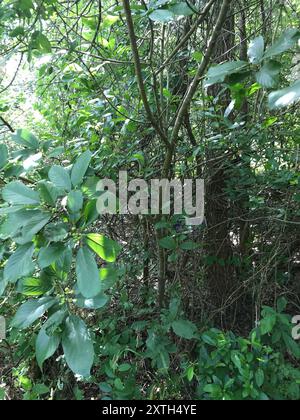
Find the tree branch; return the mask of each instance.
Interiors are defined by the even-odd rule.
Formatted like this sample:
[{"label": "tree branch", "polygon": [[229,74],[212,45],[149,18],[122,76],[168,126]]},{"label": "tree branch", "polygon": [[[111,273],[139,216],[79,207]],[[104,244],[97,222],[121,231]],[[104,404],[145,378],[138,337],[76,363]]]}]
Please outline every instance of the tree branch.
[{"label": "tree branch", "polygon": [[153,127],[157,133],[166,145],[169,150],[170,148],[170,144],[167,137],[161,128],[151,110],[148,100],[145,86],[142,73],[141,61],[140,60],[137,43],[135,34],[133,21],[130,6],[129,0],[123,0],[123,6],[126,18],[127,25],[131,46],[132,53],[135,66],[135,71],[138,82],[139,89],[141,97],[147,116]]},{"label": "tree branch", "polygon": [[7,127],[11,133],[15,133],[15,131],[9,123],[1,116],[0,117],[1,122],[2,120],[3,125]]},{"label": "tree branch", "polygon": [[171,138],[171,144],[175,144],[177,140],[178,136],[183,120],[184,116],[187,111],[194,96],[201,80],[207,68],[210,63],[211,58],[216,47],[217,42],[228,13],[230,4],[233,0],[224,0],[218,17],[216,25],[214,29],[205,55],[191,84],[190,85],[182,102],[177,114]]},{"label": "tree branch", "polygon": [[160,67],[156,72],[156,76],[157,75],[169,64],[172,59],[180,50],[186,43],[193,34],[197,29],[200,24],[202,23],[212,7],[216,0],[210,0],[205,6],[203,10],[200,14],[200,16],[199,16],[194,24],[175,48],[169,56],[163,63]]}]

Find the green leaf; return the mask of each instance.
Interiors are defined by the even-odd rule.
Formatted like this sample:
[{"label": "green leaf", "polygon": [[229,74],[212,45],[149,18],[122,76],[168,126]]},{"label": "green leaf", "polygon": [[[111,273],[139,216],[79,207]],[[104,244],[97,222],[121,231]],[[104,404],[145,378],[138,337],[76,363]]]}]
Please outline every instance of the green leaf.
[{"label": "green leaf", "polygon": [[192,241],[187,241],[180,244],[180,248],[183,250],[190,251],[195,250],[199,248],[199,244],[196,243]]},{"label": "green leaf", "polygon": [[0,170],[7,164],[8,160],[8,150],[6,145],[2,144],[0,144]]},{"label": "green leaf", "polygon": [[190,8],[186,2],[180,2],[170,7],[169,6],[168,10],[177,16],[190,16],[194,14],[195,12]]},{"label": "green leaf", "polygon": [[175,321],[172,323],[172,327],[175,334],[182,338],[189,339],[193,339],[195,336],[196,331],[197,333],[197,327],[191,322],[187,320],[178,320],[180,321]]},{"label": "green leaf", "polygon": [[54,165],[56,166],[51,167],[51,168],[48,175],[51,182],[57,187],[66,191],[71,191],[72,186],[70,176],[66,169],[60,166]]},{"label": "green leaf", "polygon": [[99,271],[95,259],[92,254],[87,247],[79,249],[77,256],[76,263],[76,272],[77,276],[78,288],[81,294],[86,298],[92,298],[100,294],[101,290],[101,285],[99,277]]},{"label": "green leaf", "polygon": [[[42,370],[43,363],[53,355],[58,348],[61,340],[61,336],[55,330],[63,321],[66,315],[65,310],[60,310],[51,316],[43,326],[38,335],[35,348],[36,352],[36,358],[39,366]],[[49,335],[48,330],[52,330]]]},{"label": "green leaf", "polygon": [[[41,231],[42,228],[48,223],[51,218],[51,214],[38,211],[37,211],[35,216],[31,217],[32,218],[28,221],[24,220],[24,226],[21,230],[19,234],[14,237],[15,242],[22,245],[31,242],[36,234]],[[25,213],[26,215],[26,212],[22,212]]]},{"label": "green leaf", "polygon": [[100,390],[104,393],[110,393],[112,392],[112,388],[111,385],[107,384],[109,383],[103,382],[99,384],[99,386]]},{"label": "green leaf", "polygon": [[37,337],[35,349],[36,354],[36,358],[40,369],[42,369],[44,361],[51,357],[55,352],[58,348],[60,343],[60,339],[59,335],[56,335],[48,336],[45,329],[43,327],[39,332],[38,336]]},{"label": "green leaf", "polygon": [[101,295],[91,298],[87,299],[81,295],[77,295],[76,298],[76,305],[80,308],[92,310],[100,309],[104,307],[108,302],[109,300],[108,296],[101,294]]},{"label": "green leaf", "polygon": [[31,275],[33,272],[35,267],[33,263],[32,258],[34,251],[34,246],[30,243],[19,247],[9,259],[5,266],[4,271],[4,276],[5,280],[13,283],[22,278]]},{"label": "green leaf", "polygon": [[99,256],[104,260],[108,262],[115,262],[121,250],[120,245],[116,242],[100,234],[87,234],[87,245]]},{"label": "green leaf", "polygon": [[46,181],[41,181],[43,182],[38,183],[38,188],[40,195],[42,201],[49,205],[53,207],[55,207],[59,194],[59,192],[57,188],[51,183]]},{"label": "green leaf", "polygon": [[294,104],[298,101],[300,100],[300,80],[288,88],[273,92],[269,95],[269,107],[272,111],[273,110],[280,108],[289,106]]},{"label": "green leaf", "polygon": [[195,373],[194,368],[195,367],[191,366],[187,369],[186,376],[189,382],[190,382],[194,379]]},{"label": "green leaf", "polygon": [[20,145],[30,149],[35,150],[39,149],[39,142],[35,136],[32,133],[25,129],[19,129],[16,134],[12,135],[12,138],[14,142]]},{"label": "green leaf", "polygon": [[16,37],[23,36],[25,35],[25,31],[24,27],[20,26],[17,27],[11,31],[9,35],[11,36],[9,37]]},{"label": "green leaf", "polygon": [[234,62],[229,62],[215,66],[210,68],[207,74],[207,80],[205,84],[206,88],[214,84],[224,82],[225,78],[228,76],[238,72],[245,68],[248,64],[247,62],[243,61],[232,61]]},{"label": "green leaf", "polygon": [[264,55],[264,59],[271,58],[275,56],[279,55],[285,52],[294,47],[300,37],[300,33],[298,29],[287,29],[282,35],[272,46],[267,49]]},{"label": "green leaf", "polygon": [[155,22],[166,23],[171,21],[175,19],[175,15],[170,11],[165,9],[160,9],[153,11],[149,16],[149,18]]},{"label": "green leaf", "polygon": [[272,332],[276,324],[277,320],[276,314],[272,315],[269,315],[262,319],[260,325],[261,334],[263,335],[263,336]]},{"label": "green leaf", "polygon": [[85,323],[79,318],[75,316],[69,316],[65,323],[65,330],[63,334],[62,341],[63,348],[67,364],[74,373],[85,378],[89,377],[94,358],[94,354],[93,343]]},{"label": "green leaf", "polygon": [[51,279],[50,277],[44,278],[46,277],[34,278],[30,277],[32,278],[29,278],[21,279],[18,285],[18,292],[19,292],[25,296],[29,296],[36,297],[41,296],[47,292],[52,288],[52,284]]},{"label": "green leaf", "polygon": [[2,194],[4,200],[9,203],[15,205],[32,205],[40,203],[38,193],[26,186],[22,183],[18,181],[15,181],[10,183],[3,189]]},{"label": "green leaf", "polygon": [[248,53],[249,61],[253,64],[258,64],[262,61],[264,53],[265,46],[264,39],[262,36],[260,36],[251,41],[248,51]]},{"label": "green leaf", "polygon": [[260,370],[259,368],[255,374],[255,379],[258,387],[261,388],[264,383],[265,379],[265,375],[263,370],[260,367]]},{"label": "green leaf", "polygon": [[286,310],[288,303],[287,299],[284,297],[282,297],[278,299],[277,304],[277,310],[280,314],[281,313]]},{"label": "green leaf", "polygon": [[16,243],[21,244],[25,244],[32,241],[34,235],[49,221],[50,217],[48,213],[41,212],[40,210],[36,210],[26,209],[24,207],[14,213],[9,214],[5,222],[1,225],[0,232],[0,236],[2,239],[13,238]]},{"label": "green leaf", "polygon": [[41,269],[48,267],[59,259],[64,252],[65,248],[64,244],[59,243],[55,243],[47,247],[41,248],[38,258],[38,263]]},{"label": "green leaf", "polygon": [[279,62],[272,60],[264,65],[261,69],[256,75],[256,81],[262,86],[266,88],[271,88],[277,85],[279,81],[279,76],[281,68],[281,64]]},{"label": "green leaf", "polygon": [[49,309],[55,304],[57,303],[56,299],[49,297],[45,297],[35,300],[30,300],[23,304],[18,310],[15,316],[12,321],[11,326],[18,329],[22,330],[27,328],[33,324],[36,320],[43,316],[45,312]]},{"label": "green leaf", "polygon": [[88,150],[79,157],[73,166],[71,174],[71,178],[73,186],[75,187],[82,184],[83,180],[91,161],[92,157],[92,153]]},{"label": "green leaf", "polygon": [[114,286],[118,278],[118,271],[116,268],[112,266],[108,266],[108,267],[100,269],[99,274],[101,284],[101,288],[102,292],[109,289]]},{"label": "green leaf", "polygon": [[211,346],[217,346],[217,342],[215,338],[212,336],[213,334],[209,332],[205,333],[201,336],[201,337],[204,343],[205,343]]},{"label": "green leaf", "polygon": [[44,34],[40,33],[39,34],[37,38],[37,41],[39,44],[41,50],[46,53],[50,53],[52,52],[52,48],[51,43],[48,38]]},{"label": "green leaf", "polygon": [[286,345],[287,349],[295,358],[300,359],[300,349],[299,345],[292,337],[292,336],[286,333],[283,333],[283,339]]},{"label": "green leaf", "polygon": [[75,214],[81,211],[83,206],[83,195],[81,191],[72,191],[68,194],[67,203],[67,207],[71,214]]},{"label": "green leaf", "polygon": [[44,230],[44,234],[45,238],[48,242],[58,242],[62,241],[67,237],[68,233],[68,225],[65,223],[50,223],[52,224],[48,224]]},{"label": "green leaf", "polygon": [[3,296],[4,293],[8,284],[7,278],[6,280],[4,277],[3,270],[0,270],[0,297]]},{"label": "green leaf", "polygon": [[175,250],[177,247],[177,243],[175,239],[171,237],[166,237],[159,240],[159,244],[162,248],[170,250]]}]

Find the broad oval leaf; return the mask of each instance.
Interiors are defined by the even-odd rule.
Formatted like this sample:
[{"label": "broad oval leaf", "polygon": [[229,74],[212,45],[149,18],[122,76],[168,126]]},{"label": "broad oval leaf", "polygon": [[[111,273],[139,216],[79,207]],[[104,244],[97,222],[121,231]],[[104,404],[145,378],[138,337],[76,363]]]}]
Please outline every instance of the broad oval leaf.
[{"label": "broad oval leaf", "polygon": [[149,16],[149,18],[155,22],[167,23],[175,19],[175,15],[171,11],[164,9],[160,9],[153,11]]},{"label": "broad oval leaf", "polygon": [[272,46],[267,49],[264,55],[264,59],[271,58],[275,56],[279,55],[285,52],[294,47],[294,46],[300,37],[300,32],[299,30],[294,28],[290,28],[285,31],[281,36]]},{"label": "broad oval leaf", "polygon": [[83,195],[81,191],[72,191],[68,194],[67,203],[67,207],[71,214],[75,214],[81,211],[81,210],[83,206]]},{"label": "broad oval leaf", "polygon": [[59,243],[55,243],[47,247],[42,248],[39,253],[38,260],[39,267],[43,269],[50,266],[52,264],[58,260],[65,251],[65,247],[64,244]]},{"label": "broad oval leaf", "polygon": [[72,187],[71,182],[70,176],[67,170],[64,168],[60,166],[55,165],[51,167],[51,168],[48,175],[51,182],[57,187],[66,191],[70,191]]},{"label": "broad oval leaf", "polygon": [[63,310],[59,310],[52,315],[46,322],[43,326],[38,335],[36,342],[36,357],[39,367],[42,369],[44,362],[54,354],[58,347],[60,343],[61,339],[61,335],[55,331],[58,326],[63,322],[66,316],[66,312]]},{"label": "broad oval leaf", "polygon": [[20,145],[33,150],[37,150],[39,147],[39,142],[35,136],[32,133],[25,129],[21,129],[17,130],[16,134],[12,135],[12,138],[14,142]]},{"label": "broad oval leaf", "polygon": [[25,329],[32,325],[36,320],[43,316],[45,312],[49,309],[55,304],[57,303],[57,300],[51,297],[45,297],[35,300],[30,300],[23,304],[18,310],[16,314],[11,323],[11,326],[18,329]]},{"label": "broad oval leaf", "polygon": [[61,340],[61,338],[58,334],[54,334],[50,336],[46,332],[45,328],[41,328],[37,337],[35,348],[36,356],[37,361],[40,368],[41,369],[42,369],[44,362],[52,356],[58,348]]},{"label": "broad oval leaf", "polygon": [[173,330],[175,334],[182,338],[189,339],[193,339],[197,330],[197,329],[196,325],[191,322],[187,320],[180,320],[172,322],[172,326]]},{"label": "broad oval leaf", "polygon": [[279,62],[272,60],[264,65],[261,69],[256,75],[256,79],[258,83],[262,86],[266,88],[271,88],[277,85],[279,81],[279,74],[281,69],[281,65]]},{"label": "broad oval leaf", "polygon": [[95,259],[92,254],[87,247],[79,249],[77,256],[76,263],[76,268],[77,280],[78,288],[81,294],[86,298],[92,298],[100,294],[101,290],[101,285],[99,277],[99,271]]},{"label": "broad oval leaf", "polygon": [[97,254],[104,260],[108,262],[115,262],[121,250],[121,246],[115,241],[100,234],[87,234],[87,245]]},{"label": "broad oval leaf", "polygon": [[33,272],[35,267],[33,263],[32,258],[34,251],[34,247],[31,243],[19,247],[9,259],[5,266],[4,271],[4,276],[5,280],[14,283],[18,280],[24,277],[31,275]]},{"label": "broad oval leaf", "polygon": [[56,204],[57,198],[58,200],[59,193],[58,189],[51,183],[46,181],[43,181],[38,184],[38,187],[40,195],[42,201],[51,206],[54,207]]},{"label": "broad oval leaf", "polygon": [[40,202],[39,196],[37,192],[24,185],[23,182],[15,181],[10,183],[3,189],[2,194],[4,201],[14,205],[32,205],[39,204]]},{"label": "broad oval leaf", "polygon": [[45,293],[49,291],[52,287],[51,277],[42,276],[38,278],[32,278],[34,277],[29,278],[21,279],[18,283],[17,291],[26,296],[36,297],[44,295]]},{"label": "broad oval leaf", "polygon": [[67,364],[74,373],[83,377],[86,378],[90,376],[91,369],[94,359],[94,351],[92,339],[84,322],[76,316],[69,316],[65,322],[65,328],[63,333],[62,342],[64,352]]},{"label": "broad oval leaf", "polygon": [[253,64],[258,64],[262,61],[264,53],[265,46],[264,37],[260,36],[251,41],[251,42],[249,46],[248,53],[249,61]]},{"label": "broad oval leaf", "polygon": [[96,297],[87,299],[81,295],[77,295],[76,298],[76,305],[80,308],[92,310],[100,309],[102,308],[108,303],[109,299],[105,294],[102,294]]},{"label": "broad oval leaf", "polygon": [[247,62],[243,61],[231,61],[233,62],[229,62],[215,66],[210,68],[207,74],[207,80],[205,84],[206,88],[214,84],[224,82],[225,78],[228,76],[238,72],[244,69],[248,64]]},{"label": "broad oval leaf", "polygon": [[298,101],[300,100],[300,80],[288,88],[273,92],[269,95],[269,106],[271,110],[286,107],[294,104]]},{"label": "broad oval leaf", "polygon": [[92,154],[89,150],[85,152],[77,159],[77,160],[73,166],[71,174],[71,179],[73,186],[77,186],[81,184],[82,184],[83,180],[91,161],[92,155]]}]

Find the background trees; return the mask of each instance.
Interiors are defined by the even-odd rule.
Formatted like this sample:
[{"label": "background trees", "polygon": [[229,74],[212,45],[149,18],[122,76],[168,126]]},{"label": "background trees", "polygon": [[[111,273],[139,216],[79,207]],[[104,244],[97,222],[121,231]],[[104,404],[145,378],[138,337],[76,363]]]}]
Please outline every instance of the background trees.
[{"label": "background trees", "polygon": [[[299,135],[297,103],[300,96],[299,77],[299,7],[296,1],[216,1],[101,2],[20,0],[15,2],[3,1],[0,6],[2,77],[0,110],[1,126],[0,164],[2,193],[0,237],[1,272],[0,276],[1,313],[13,319],[7,342],[3,342],[3,376],[9,382],[2,395],[11,396],[19,386],[28,399],[50,394],[58,398],[70,397],[74,379],[65,364],[76,374],[87,377],[94,366],[90,387],[96,396],[119,398],[299,398],[297,364],[286,365],[286,353],[298,358],[300,351],[290,335],[291,323],[284,311],[292,315],[299,311]],[[186,229],[182,218],[117,216],[97,218],[95,184],[98,177],[115,179],[122,169],[128,170],[132,178],[204,177],[206,185],[206,222],[202,227]],[[79,381],[75,397],[81,398],[90,392],[84,382]],[[54,366],[47,359],[63,355]],[[247,337],[256,326],[248,341],[235,336]],[[283,376],[282,389],[276,383]]]}]

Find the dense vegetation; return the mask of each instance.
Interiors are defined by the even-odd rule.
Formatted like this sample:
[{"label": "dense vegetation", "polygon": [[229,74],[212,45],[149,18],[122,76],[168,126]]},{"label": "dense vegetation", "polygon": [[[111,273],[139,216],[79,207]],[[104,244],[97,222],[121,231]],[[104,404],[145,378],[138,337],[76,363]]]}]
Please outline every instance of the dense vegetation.
[{"label": "dense vegetation", "polygon": [[[150,399],[235,400],[300,399],[300,347],[292,335],[292,318],[300,313],[299,159],[300,131],[299,103],[300,95],[300,6],[298,0],[131,0],[1,0],[0,5],[0,189],[0,314],[6,318],[7,336],[0,343],[0,399]],[[186,226],[185,215],[97,214],[98,179],[118,179],[119,171],[128,171],[129,179],[205,179],[205,222],[200,226]]]}]

